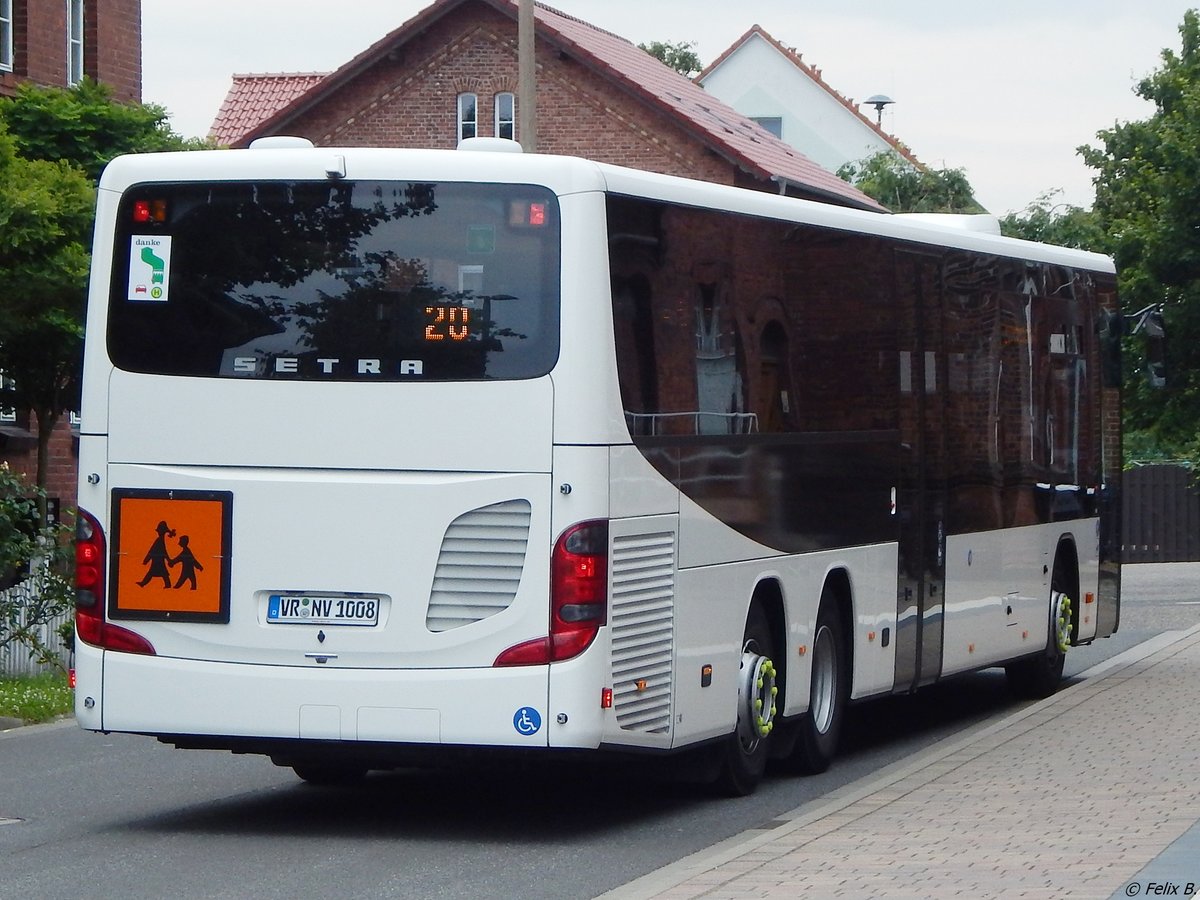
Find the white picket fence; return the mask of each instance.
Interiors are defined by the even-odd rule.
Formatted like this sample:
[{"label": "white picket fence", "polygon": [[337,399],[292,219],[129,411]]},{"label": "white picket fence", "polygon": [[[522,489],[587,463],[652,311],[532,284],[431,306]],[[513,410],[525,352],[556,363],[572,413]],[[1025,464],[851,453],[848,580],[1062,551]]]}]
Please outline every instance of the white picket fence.
[{"label": "white picket fence", "polygon": [[[22,644],[13,643],[0,648],[0,676],[25,675],[46,671],[48,667],[31,658],[28,648]],[[69,610],[63,615],[39,627],[39,636],[53,651],[64,667],[70,665],[70,651],[63,643],[58,630],[63,623],[71,621],[73,617],[73,611]],[[11,600],[26,601],[33,597],[37,579],[29,578],[2,591],[3,599]]]}]

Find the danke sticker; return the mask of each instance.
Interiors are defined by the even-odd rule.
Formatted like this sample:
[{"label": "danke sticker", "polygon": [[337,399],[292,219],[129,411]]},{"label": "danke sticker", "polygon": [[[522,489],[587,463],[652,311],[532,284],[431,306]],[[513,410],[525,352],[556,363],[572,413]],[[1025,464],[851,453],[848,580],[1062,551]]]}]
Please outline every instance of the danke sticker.
[{"label": "danke sticker", "polygon": [[129,268],[128,301],[167,302],[169,298],[169,284],[171,253],[171,236],[132,235],[131,240]]}]

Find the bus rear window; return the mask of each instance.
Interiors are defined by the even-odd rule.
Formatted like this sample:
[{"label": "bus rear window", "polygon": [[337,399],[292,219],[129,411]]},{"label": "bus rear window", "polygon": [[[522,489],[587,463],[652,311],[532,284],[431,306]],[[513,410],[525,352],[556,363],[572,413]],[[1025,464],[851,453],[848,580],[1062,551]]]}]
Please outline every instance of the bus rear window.
[{"label": "bus rear window", "polygon": [[114,365],[132,372],[214,377],[362,381],[517,379],[546,375],[558,357],[559,223],[556,199],[547,189],[531,186],[358,181],[324,182],[195,183],[136,186],[124,195],[119,212],[109,306],[108,350]]}]

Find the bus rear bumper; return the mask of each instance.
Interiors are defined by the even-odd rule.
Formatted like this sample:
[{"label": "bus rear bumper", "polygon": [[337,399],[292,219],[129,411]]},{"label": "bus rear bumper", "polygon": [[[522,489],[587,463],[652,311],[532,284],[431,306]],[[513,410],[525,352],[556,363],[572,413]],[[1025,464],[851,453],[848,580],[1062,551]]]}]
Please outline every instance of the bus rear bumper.
[{"label": "bus rear bumper", "polygon": [[191,745],[220,745],[219,737],[232,746],[256,739],[515,747],[597,747],[601,730],[576,720],[569,729],[547,713],[549,667],[450,669],[431,671],[335,668],[317,663],[302,667],[254,665],[186,660],[88,649],[79,654],[77,705],[79,724],[89,730],[149,734],[173,743],[172,736],[189,736]]}]

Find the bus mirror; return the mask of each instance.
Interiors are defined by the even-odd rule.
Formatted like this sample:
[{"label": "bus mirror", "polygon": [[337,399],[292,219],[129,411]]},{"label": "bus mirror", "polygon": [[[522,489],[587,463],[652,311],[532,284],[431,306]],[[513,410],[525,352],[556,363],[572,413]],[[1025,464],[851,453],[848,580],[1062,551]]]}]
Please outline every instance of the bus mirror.
[{"label": "bus mirror", "polygon": [[1166,326],[1161,304],[1147,307],[1135,314],[1136,321],[1131,334],[1142,334],[1146,372],[1149,385],[1153,388],[1164,388],[1167,381],[1166,350]]}]

